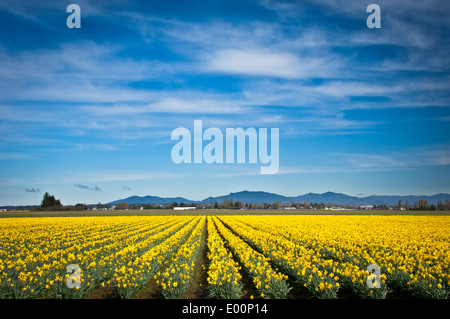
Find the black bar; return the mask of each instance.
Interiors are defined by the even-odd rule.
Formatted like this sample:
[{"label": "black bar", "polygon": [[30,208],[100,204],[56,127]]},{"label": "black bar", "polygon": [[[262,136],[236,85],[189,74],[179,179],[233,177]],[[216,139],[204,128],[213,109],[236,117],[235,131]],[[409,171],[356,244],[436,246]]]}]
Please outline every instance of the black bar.
[{"label": "black bar", "polygon": [[397,299],[375,300],[344,299],[336,300],[302,299],[270,300],[261,299],[229,300],[204,299],[182,300],[148,299],[125,300],[115,299],[78,300],[35,299],[31,300],[0,300],[0,308],[4,314],[10,309],[16,318],[19,313],[23,319],[24,314],[34,317],[39,314],[46,314],[62,316],[72,315],[76,316],[95,315],[101,318],[112,315],[116,316],[122,313],[128,313],[130,317],[137,313],[147,318],[206,318],[231,318],[249,316],[259,318],[281,318],[285,316],[292,318],[308,318],[317,316],[330,318],[343,315],[356,315],[360,316],[373,315],[382,317],[397,313],[403,316],[410,315],[418,315],[425,312],[429,316],[445,313],[449,309],[450,300]]}]

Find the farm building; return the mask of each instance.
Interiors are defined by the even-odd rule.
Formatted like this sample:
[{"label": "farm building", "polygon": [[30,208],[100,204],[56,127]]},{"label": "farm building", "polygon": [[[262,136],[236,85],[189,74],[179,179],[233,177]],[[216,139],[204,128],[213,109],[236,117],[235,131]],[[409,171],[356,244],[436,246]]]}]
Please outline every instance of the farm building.
[{"label": "farm building", "polygon": [[174,207],[174,210],[189,210],[194,209],[195,211],[196,207]]}]

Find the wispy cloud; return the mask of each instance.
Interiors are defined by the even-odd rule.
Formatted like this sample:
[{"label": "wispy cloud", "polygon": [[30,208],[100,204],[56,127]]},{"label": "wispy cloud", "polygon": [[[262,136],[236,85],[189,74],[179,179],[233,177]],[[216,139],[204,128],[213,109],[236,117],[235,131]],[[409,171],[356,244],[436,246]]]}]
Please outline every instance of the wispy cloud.
[{"label": "wispy cloud", "polygon": [[35,193],[39,193],[40,191],[40,189],[38,188],[31,187],[29,188],[25,188],[25,191],[28,192]]},{"label": "wispy cloud", "polygon": [[17,153],[0,153],[0,160],[9,160],[22,159],[26,159],[30,157],[29,154]]},{"label": "wispy cloud", "polygon": [[[176,166],[170,161],[171,131],[178,127],[192,128],[194,119],[202,119],[205,127],[280,127],[280,169],[276,177],[280,181],[294,174],[329,174],[333,173],[406,170],[432,166],[437,171],[450,163],[447,143],[450,100],[450,65],[448,32],[450,21],[444,13],[450,11],[450,2],[443,0],[411,1],[378,0],[382,10],[382,29],[372,30],[365,26],[367,4],[358,1],[330,0],[281,1],[268,0],[216,2],[205,11],[203,2],[191,3],[188,7],[179,3],[81,0],[83,30],[65,30],[65,3],[5,0],[0,3],[0,11],[9,17],[8,28],[0,29],[0,161],[0,186],[17,188],[23,197],[28,185],[65,186],[68,194],[75,188],[85,190],[82,194],[96,201],[98,197],[129,190],[132,181],[133,192],[143,192],[146,183],[169,184],[176,178],[192,180],[232,176],[243,185],[258,176],[259,166],[230,167]],[[405,136],[416,136],[423,132],[414,149],[403,145]],[[15,37],[10,30],[28,37]],[[232,6],[238,6],[240,10],[230,11]]]},{"label": "wispy cloud", "polygon": [[114,171],[110,172],[97,173],[90,178],[94,182],[102,182],[123,181],[144,180],[172,178],[176,178],[177,174],[173,173],[161,172],[137,171]]},{"label": "wispy cloud", "polygon": [[97,186],[93,187],[89,187],[85,185],[79,184],[74,184],[74,187],[81,188],[79,189],[84,189],[94,191],[101,191],[101,189]]},{"label": "wispy cloud", "polygon": [[239,74],[250,75],[272,76],[286,78],[296,78],[301,76],[304,71],[298,58],[293,55],[287,53],[248,51],[232,49],[218,51],[211,58],[207,65],[207,69],[213,72],[219,72]]},{"label": "wispy cloud", "polygon": [[380,154],[360,153],[343,153],[338,152],[330,153],[331,156],[345,166],[357,169],[386,169],[409,168],[413,168],[429,166],[437,166],[450,165],[450,149],[449,145],[429,145],[431,146],[426,146],[411,148],[396,152],[388,152]]}]

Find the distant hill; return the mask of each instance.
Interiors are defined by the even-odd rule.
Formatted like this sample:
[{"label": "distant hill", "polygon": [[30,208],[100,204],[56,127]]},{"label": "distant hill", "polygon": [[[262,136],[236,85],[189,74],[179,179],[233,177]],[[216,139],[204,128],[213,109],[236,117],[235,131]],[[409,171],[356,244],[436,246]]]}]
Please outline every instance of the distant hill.
[{"label": "distant hill", "polygon": [[220,203],[226,200],[240,201],[243,203],[273,203],[277,201],[281,203],[290,202],[290,197],[286,197],[281,195],[260,191],[240,191],[242,192],[230,193],[231,194],[215,197],[209,197],[201,201],[201,203],[214,203],[216,202]]},{"label": "distant hill", "polygon": [[302,195],[292,197],[261,191],[242,191],[215,197],[209,197],[203,200],[199,201],[190,200],[182,197],[171,197],[167,198],[154,196],[134,196],[114,201],[106,204],[116,204],[120,202],[126,202],[129,204],[169,204],[174,202],[187,204],[210,203],[221,203],[225,200],[239,201],[243,203],[255,203],[259,204],[268,203],[273,203],[277,201],[281,203],[322,203],[329,204],[358,206],[365,205],[373,205],[377,206],[384,205],[389,206],[396,205],[401,198],[404,205],[408,201],[410,206],[414,205],[415,201],[419,201],[420,199],[427,200],[429,204],[437,205],[438,199],[444,203],[446,199],[450,200],[450,194],[438,194],[430,196],[426,195],[375,195],[364,197],[356,197],[340,193],[328,192],[320,194],[314,193],[309,193]]},{"label": "distant hill", "polygon": [[174,202],[181,203],[181,202],[188,203],[197,203],[195,202],[185,198],[179,197],[169,198],[165,198],[154,196],[149,196],[151,195],[147,196],[134,196],[123,199],[118,200],[107,203],[109,205],[116,205],[120,202],[126,202],[129,204],[170,204]]}]

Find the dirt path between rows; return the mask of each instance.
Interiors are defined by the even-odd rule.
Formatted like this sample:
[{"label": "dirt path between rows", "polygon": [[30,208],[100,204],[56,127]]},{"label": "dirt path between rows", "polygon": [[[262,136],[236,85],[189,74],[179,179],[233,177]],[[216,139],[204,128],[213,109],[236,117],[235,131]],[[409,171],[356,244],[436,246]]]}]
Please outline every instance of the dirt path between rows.
[{"label": "dirt path between rows", "polygon": [[192,277],[192,280],[181,299],[206,299],[208,294],[207,285],[208,260],[207,255],[208,250],[207,245],[207,223],[205,223],[204,234],[203,234],[201,243],[195,264],[194,269],[194,273]]}]

